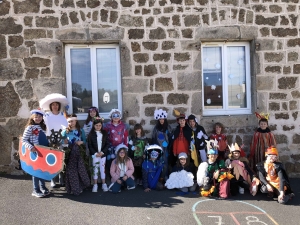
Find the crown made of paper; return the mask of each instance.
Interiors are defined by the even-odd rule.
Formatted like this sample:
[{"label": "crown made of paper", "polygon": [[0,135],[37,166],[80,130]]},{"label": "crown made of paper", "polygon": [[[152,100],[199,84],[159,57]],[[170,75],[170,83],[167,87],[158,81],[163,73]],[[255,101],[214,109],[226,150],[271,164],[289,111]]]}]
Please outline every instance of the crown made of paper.
[{"label": "crown made of paper", "polygon": [[268,120],[270,115],[269,113],[262,113],[264,112],[260,113],[256,112],[255,113],[256,116],[259,120],[264,119]]},{"label": "crown made of paper", "polygon": [[101,120],[103,123],[104,119],[103,117],[93,117],[93,119],[91,120],[96,121]]},{"label": "crown made of paper", "polygon": [[219,146],[218,147],[218,142],[215,138],[214,140],[208,140],[210,141],[205,140],[207,144],[206,148],[207,146],[207,152],[211,149],[217,150]]},{"label": "crown made of paper", "polygon": [[229,144],[228,146],[230,150],[230,152],[237,151],[241,152],[241,150],[237,143],[233,144],[232,142],[231,147]]}]

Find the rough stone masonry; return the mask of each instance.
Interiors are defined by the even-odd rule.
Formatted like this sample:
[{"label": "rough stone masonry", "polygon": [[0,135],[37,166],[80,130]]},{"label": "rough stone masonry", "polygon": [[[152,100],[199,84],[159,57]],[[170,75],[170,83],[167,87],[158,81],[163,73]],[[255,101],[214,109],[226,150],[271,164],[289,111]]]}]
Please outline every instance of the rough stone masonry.
[{"label": "rough stone masonry", "polygon": [[15,173],[16,159],[19,137],[22,133],[31,109],[36,108],[39,100],[49,93],[57,92],[66,94],[66,79],[64,49],[65,43],[119,43],[121,51],[122,87],[124,118],[128,124],[142,123],[149,136],[155,122],[153,116],[154,110],[161,107],[168,111],[171,123],[176,124],[172,111],[176,109],[187,114],[194,113],[207,131],[211,132],[212,124],[218,121],[225,124],[229,142],[235,141],[245,145],[248,152],[252,135],[258,123],[254,115],[202,117],[202,95],[201,54],[199,47],[203,41],[249,41],[251,45],[251,87],[253,111],[270,112],[270,126],[276,137],[282,161],[291,176],[300,176],[300,134],[298,113],[300,96],[299,87],[300,63],[300,49],[299,25],[300,4],[298,0],[133,0],[4,0],[0,3],[0,153],[0,170]]}]

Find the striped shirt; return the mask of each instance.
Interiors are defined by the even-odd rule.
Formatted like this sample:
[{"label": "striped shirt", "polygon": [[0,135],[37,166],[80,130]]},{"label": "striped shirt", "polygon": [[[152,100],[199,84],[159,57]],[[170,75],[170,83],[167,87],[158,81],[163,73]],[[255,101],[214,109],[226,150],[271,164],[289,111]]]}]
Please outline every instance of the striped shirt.
[{"label": "striped shirt", "polygon": [[27,127],[26,127],[24,131],[22,139],[23,145],[25,145],[25,147],[31,150],[34,146],[35,144],[39,144],[39,135],[40,131],[44,133],[46,132],[39,126],[41,125],[31,125]]}]

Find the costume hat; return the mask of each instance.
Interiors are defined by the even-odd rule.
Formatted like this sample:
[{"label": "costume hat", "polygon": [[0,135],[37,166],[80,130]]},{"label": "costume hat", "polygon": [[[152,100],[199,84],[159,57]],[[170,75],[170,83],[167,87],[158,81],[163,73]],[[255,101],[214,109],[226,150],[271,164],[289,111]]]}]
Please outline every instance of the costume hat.
[{"label": "costume hat", "polygon": [[179,159],[184,158],[186,159],[187,158],[187,154],[184,152],[183,152],[179,154],[178,157]]},{"label": "costume hat", "polygon": [[268,120],[269,119],[269,115],[271,114],[267,113],[262,113],[264,112],[261,113],[255,112],[255,114],[258,120],[264,119]]},{"label": "costume hat", "polygon": [[196,119],[195,115],[192,114],[188,116],[188,121],[190,120],[194,120],[197,124],[198,123],[197,118]]},{"label": "costume hat", "polygon": [[161,109],[157,109],[159,110],[155,110],[154,113],[154,119],[158,120],[161,119],[166,119],[168,114],[167,113],[167,112]]},{"label": "costume hat", "polygon": [[276,147],[272,146],[270,147],[268,147],[266,153],[265,151],[265,155],[277,155],[278,157],[278,149],[277,151]]},{"label": "costume hat", "polygon": [[117,155],[119,150],[122,149],[126,149],[124,150],[128,151],[128,147],[124,144],[123,143],[119,144],[117,147],[116,145],[115,151],[115,155]]},{"label": "costume hat", "polygon": [[42,116],[44,116],[44,112],[40,109],[33,109],[35,110],[31,110],[30,113],[33,114],[38,114]]},{"label": "costume hat", "polygon": [[235,151],[241,152],[241,150],[237,143],[233,144],[232,142],[231,147],[229,144],[228,146],[230,150],[231,153]]},{"label": "costume hat", "polygon": [[48,95],[44,98],[40,100],[39,104],[42,109],[45,110],[50,110],[50,104],[54,102],[59,102],[61,105],[61,109],[62,109],[69,104],[68,100],[64,95],[57,93],[53,93]]},{"label": "costume hat", "polygon": [[112,109],[109,114],[109,118],[113,119],[112,118],[114,113],[115,114],[116,113],[120,115],[120,117],[118,118],[122,119],[122,114],[120,110],[118,109]]}]

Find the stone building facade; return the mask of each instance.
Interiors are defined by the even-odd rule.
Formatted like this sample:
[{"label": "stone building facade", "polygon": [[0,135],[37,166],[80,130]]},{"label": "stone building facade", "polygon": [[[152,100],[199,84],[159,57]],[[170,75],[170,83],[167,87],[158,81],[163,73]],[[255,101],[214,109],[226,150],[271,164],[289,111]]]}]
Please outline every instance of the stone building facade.
[{"label": "stone building facade", "polygon": [[[245,144],[248,152],[252,136],[258,122],[254,115],[255,111],[270,112],[270,126],[276,137],[282,161],[291,176],[300,176],[300,155],[299,150],[300,141],[299,116],[300,34],[300,0],[123,0],[0,0],[0,6],[0,170],[15,173],[16,159],[15,153],[18,148],[18,142],[31,109],[38,107],[38,101],[46,95],[55,92],[66,94],[66,68],[64,48],[67,43],[77,44],[118,43],[120,47],[122,98],[124,120],[131,125],[141,122],[149,135],[155,123],[153,116],[154,110],[162,107],[168,111],[171,123],[175,124],[176,120],[172,112],[174,108],[186,114],[194,113],[210,134],[213,123],[220,121],[227,127],[226,132],[230,143],[234,141]],[[252,115],[202,116],[202,87],[201,44],[206,41],[246,41],[250,43],[251,61],[251,99]]]}]

